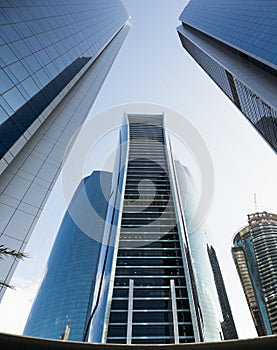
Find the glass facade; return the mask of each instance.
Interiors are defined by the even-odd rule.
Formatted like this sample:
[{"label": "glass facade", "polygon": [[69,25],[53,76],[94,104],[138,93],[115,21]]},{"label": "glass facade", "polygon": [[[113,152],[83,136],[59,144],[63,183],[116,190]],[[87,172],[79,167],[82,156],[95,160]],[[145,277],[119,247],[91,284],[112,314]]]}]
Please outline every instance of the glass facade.
[{"label": "glass facade", "polygon": [[277,300],[277,288],[276,284],[277,266],[277,215],[265,212],[248,215],[248,225],[236,234],[233,241],[232,253],[244,291],[253,319],[257,332],[259,336],[277,334],[277,310],[276,306]]},{"label": "glass facade", "polygon": [[[29,0],[15,1],[2,0],[0,4],[0,183],[0,209],[1,213],[0,236],[0,243],[12,249],[24,251],[38,219],[62,167],[64,156],[75,134],[86,118],[117,55],[125,39],[129,29],[127,12],[121,0],[63,0],[59,1],[49,0]],[[0,280],[9,284],[17,265],[17,260],[10,258],[1,263]],[[7,288],[0,287],[0,301]]]},{"label": "glass facade", "polygon": [[177,163],[173,162],[170,145],[170,140],[164,128],[164,115],[146,115],[126,114],[127,135],[124,139],[128,146],[125,155],[123,192],[118,227],[113,259],[103,332],[102,342],[128,344],[154,344],[185,343],[221,340],[221,329],[217,309],[218,301],[206,248],[205,237],[201,234],[192,235],[187,231],[186,220],[192,214],[188,206],[183,213],[183,202],[190,202],[191,197],[183,191],[179,192],[183,178],[177,169]]},{"label": "glass facade", "polygon": [[185,275],[176,217],[168,173],[162,117],[153,118],[129,116],[129,146],[127,174],[122,217],[119,242],[117,252],[113,291],[111,305],[109,312],[109,322],[106,342],[111,343],[136,344],[191,342],[195,341]]},{"label": "glass facade", "polygon": [[232,313],[227,294],[223,278],[220,267],[215,250],[213,246],[207,246],[208,253],[213,272],[214,277],[222,313],[223,317],[223,320],[221,324],[224,339],[238,339],[238,336],[233,318]]},{"label": "glass facade", "polygon": [[277,45],[277,28],[276,24],[277,14],[277,5],[275,1],[248,1],[236,0],[231,2],[226,0],[209,0],[204,3],[200,0],[191,0],[180,16],[182,26],[178,27],[178,32],[184,47],[236,105],[274,150],[277,151],[277,105],[276,101],[277,69],[276,49]]},{"label": "glass facade", "polygon": [[[93,172],[92,175],[83,180],[76,191],[73,199],[61,225],[48,262],[46,272],[24,330],[24,335],[46,338],[63,339],[69,330],[69,340],[82,341],[90,314],[96,286],[96,279],[101,247],[101,239],[104,233],[104,229],[110,191],[112,174],[104,172]],[[84,232],[78,224],[78,220],[82,220],[82,228],[87,227],[91,229]],[[87,200],[94,209],[95,214],[86,206]]]},{"label": "glass facade", "polygon": [[174,162],[174,168],[177,178],[177,183],[183,215],[185,219],[186,234],[189,251],[187,262],[192,278],[192,292],[195,305],[197,311],[194,318],[198,320],[198,327],[202,335],[204,341],[218,341],[223,339],[221,325],[222,316],[212,270],[207,251],[207,231],[203,223],[194,228],[190,227],[200,199],[191,174],[188,168],[184,166],[176,159]]},{"label": "glass facade", "polygon": [[99,1],[87,1],[65,0],[57,2],[53,0],[27,0],[19,2],[5,0],[0,3],[0,63],[1,67],[0,74],[1,87],[0,104],[0,158],[4,156],[11,147],[39,116],[43,111],[73,78],[92,58],[96,59],[98,55],[125,23],[128,17],[126,10],[120,1],[103,0]]},{"label": "glass facade", "polygon": [[276,69],[277,65],[277,27],[276,23],[277,15],[277,5],[275,0],[217,0],[206,0],[204,5],[202,0],[191,0],[183,12],[180,17],[181,21],[219,40],[243,52],[257,60],[272,66]]}]

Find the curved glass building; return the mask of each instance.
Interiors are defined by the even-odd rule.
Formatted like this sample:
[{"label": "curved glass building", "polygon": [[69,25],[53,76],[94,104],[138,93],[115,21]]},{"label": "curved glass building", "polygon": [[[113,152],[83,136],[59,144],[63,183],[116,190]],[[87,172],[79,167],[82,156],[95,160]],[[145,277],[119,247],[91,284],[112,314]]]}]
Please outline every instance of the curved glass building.
[{"label": "curved glass building", "polygon": [[[49,258],[45,274],[37,296],[25,327],[24,334],[44,338],[63,339],[67,336],[70,340],[79,341],[83,340],[86,325],[89,317],[96,286],[97,271],[104,232],[112,174],[105,172],[96,171],[82,181],[77,189],[63,220]],[[78,222],[79,217],[82,221],[80,226]]]},{"label": "curved glass building", "polygon": [[276,53],[277,41],[277,32],[275,24],[277,19],[277,1],[252,0],[205,0],[191,0],[180,16],[181,25],[177,29],[183,46],[187,51],[223,91],[239,109],[273,149],[277,152],[277,57]]},{"label": "curved glass building", "polygon": [[[11,249],[23,251],[59,173],[65,152],[73,136],[85,119],[128,32],[128,14],[121,0],[63,0],[59,1],[49,0],[35,0],[15,1],[3,0],[0,4],[0,182],[0,209],[1,213],[0,234],[0,243]],[[0,280],[8,284],[18,263],[13,259],[6,259],[1,264]],[[1,285],[0,294],[1,299],[5,290]]]},{"label": "curved glass building", "polygon": [[239,231],[234,237],[233,242],[232,253],[247,301],[257,332],[259,336],[268,335],[277,333],[277,286],[276,282],[277,270],[277,215],[265,212],[248,215],[248,225]]}]

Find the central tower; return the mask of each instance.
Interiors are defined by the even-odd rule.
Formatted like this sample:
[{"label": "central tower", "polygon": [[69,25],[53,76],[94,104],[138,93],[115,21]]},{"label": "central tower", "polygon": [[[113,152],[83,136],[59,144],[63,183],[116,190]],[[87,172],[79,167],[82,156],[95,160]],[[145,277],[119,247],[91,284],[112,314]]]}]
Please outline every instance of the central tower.
[{"label": "central tower", "polygon": [[128,116],[129,126],[129,141],[128,164],[120,234],[117,250],[116,264],[107,337],[107,342],[120,343],[164,343],[195,342],[194,336],[188,294],[177,221],[168,170],[165,139],[162,116]]}]

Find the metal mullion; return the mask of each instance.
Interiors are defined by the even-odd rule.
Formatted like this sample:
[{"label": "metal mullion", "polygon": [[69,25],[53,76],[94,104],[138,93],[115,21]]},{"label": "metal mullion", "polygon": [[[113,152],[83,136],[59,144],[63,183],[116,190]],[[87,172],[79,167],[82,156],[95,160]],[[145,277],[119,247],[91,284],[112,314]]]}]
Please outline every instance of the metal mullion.
[{"label": "metal mullion", "polygon": [[[132,227],[133,227],[137,228],[138,225],[132,224],[134,225],[129,224],[125,224],[120,226],[125,228]],[[167,225],[152,225],[151,223],[151,227],[164,227],[164,228],[168,227],[172,227],[173,226],[169,224]],[[162,230],[161,232],[163,232]]]},{"label": "metal mullion", "polygon": [[[185,276],[183,275],[174,276],[154,275],[139,275],[133,276],[135,275],[115,275],[116,278],[128,279],[136,277],[136,279],[156,279],[158,278],[163,280],[164,279],[168,279],[172,278],[174,279],[185,278]],[[185,299],[187,298],[182,298]]]},{"label": "metal mullion", "polygon": [[151,148],[153,149],[149,150],[149,147],[143,147],[139,146],[133,147],[131,145],[130,150],[130,155],[134,155],[132,154],[136,153],[144,155],[142,154],[153,154],[157,155],[157,154],[161,157],[166,158],[164,154],[164,147],[160,147],[160,148],[151,146],[153,147]]},{"label": "metal mullion", "polygon": [[[152,259],[163,260],[164,258],[164,256],[145,256],[147,257],[143,256],[118,256],[118,259],[128,259],[126,260],[131,259],[129,260],[136,259]],[[179,258],[177,257],[166,257],[166,259],[174,259]],[[182,259],[182,257],[178,257],[180,258],[178,259]],[[181,267],[183,267],[182,265]]]},{"label": "metal mullion", "polygon": [[132,279],[130,279],[129,283],[129,287],[128,304],[127,323],[127,344],[131,344],[132,342],[132,327],[133,309],[133,304],[134,286],[134,280]]},{"label": "metal mullion", "polygon": [[170,282],[171,299],[172,303],[172,310],[173,322],[174,336],[174,340],[175,344],[178,344],[179,342],[179,335],[178,322],[177,307],[176,298],[175,287],[175,283],[174,279],[171,279]]},{"label": "metal mullion", "polygon": [[158,150],[154,150],[151,152],[144,152],[143,150],[139,151],[134,151],[134,150],[130,152],[129,157],[129,158],[132,162],[131,164],[133,164],[133,162],[147,162],[153,161],[152,157],[155,158],[159,159],[161,161],[166,161],[166,159],[162,152]]},{"label": "metal mullion", "polygon": [[164,147],[153,147],[153,145],[152,145],[150,150],[149,147],[139,146],[134,147],[130,146],[130,151],[131,155],[135,153],[144,154],[157,154],[161,157],[164,157],[166,160],[164,149]]},{"label": "metal mullion", "polygon": [[130,159],[132,160],[132,164],[134,162],[149,162],[153,160],[152,157],[154,158],[158,158],[159,160],[164,161],[166,160],[165,156],[161,153],[164,153],[158,150],[154,150],[151,152],[144,152],[143,150],[139,151],[132,150],[134,151],[130,151],[129,158]]},{"label": "metal mullion", "polygon": [[[155,173],[159,173],[161,172],[160,163],[158,168],[156,165],[155,165],[135,166],[137,167],[131,166],[133,167],[128,167],[128,171],[126,172],[135,172],[139,173],[144,172],[149,173],[149,172],[153,173],[153,176]],[[164,165],[163,163],[162,165]]]},{"label": "metal mullion", "polygon": [[[175,213],[174,212],[170,212],[166,211],[167,212],[150,211],[144,211],[143,213],[147,214],[145,215],[150,214],[160,214],[164,216],[165,215],[173,215],[173,217]],[[124,214],[136,214],[139,212],[135,211],[124,211]]]},{"label": "metal mullion", "polygon": [[[162,189],[164,188],[169,190],[171,193],[171,191],[170,187],[166,184],[161,184],[158,186],[163,188]],[[130,186],[132,188],[133,186],[136,190],[137,186],[133,185],[127,184],[125,188],[127,189],[128,188],[129,190]],[[153,184],[145,184],[144,187],[148,187],[152,188],[153,186]]]},{"label": "metal mullion", "polygon": [[[152,248],[142,247],[144,248],[140,247],[136,247],[138,248],[135,248],[135,250],[162,250],[160,251],[169,250],[176,250],[180,251],[182,249],[178,248],[166,248],[168,247],[161,248],[154,248],[150,247]],[[130,247],[129,247],[126,247],[122,250],[134,250],[133,246],[132,248]],[[123,248],[118,248],[121,249]]]},{"label": "metal mullion", "polygon": [[[134,204],[125,204],[124,210],[125,208],[130,209],[135,208],[139,208],[139,206]],[[169,204],[169,203],[166,206],[167,209],[171,209],[173,208],[174,210],[174,206]],[[161,209],[165,208],[157,205],[156,206],[152,205],[151,208],[163,208]],[[161,214],[165,212],[164,211],[160,211]],[[138,209],[134,209],[135,211]],[[125,200],[126,202],[128,201],[126,200]],[[170,202],[171,200],[168,201]],[[140,208],[141,210],[141,207]]]},{"label": "metal mullion", "polygon": [[139,223],[147,221],[148,223],[150,220],[152,224],[153,220],[158,221],[164,224],[169,223],[166,225],[172,225],[177,220],[174,218],[163,218],[157,217],[153,215],[153,216],[142,217],[140,218],[135,218],[132,216],[125,216],[122,218],[122,222],[124,225],[130,222],[130,221],[134,221],[134,220]]},{"label": "metal mullion", "polygon": [[152,268],[155,269],[161,268],[170,269],[176,269],[183,268],[183,265],[170,266],[166,266],[148,265],[139,266],[137,265],[117,265],[116,264],[117,268],[130,269],[139,269],[143,268],[148,269]]},{"label": "metal mullion", "polygon": [[[137,325],[135,326],[142,325],[172,325],[172,322],[168,322],[170,321],[166,322],[136,322],[132,324],[135,325]],[[110,323],[110,326],[126,325],[126,323],[122,322],[112,322],[114,323]],[[177,324],[182,325],[190,325],[193,323],[189,322],[180,322]]]},{"label": "metal mullion", "polygon": [[[139,301],[144,300],[170,300],[170,297],[166,297],[160,296],[162,297],[133,297],[133,300]],[[127,296],[127,298],[119,297],[115,297],[117,298],[113,298],[113,300],[129,300]]]},{"label": "metal mullion", "polygon": [[[134,284],[134,291],[138,289],[168,289],[171,287],[169,286],[146,286],[140,287],[142,286],[135,286]],[[129,286],[117,286],[115,287],[113,288],[115,289],[129,289]]]},{"label": "metal mullion", "polygon": [[[134,148],[138,147],[139,148],[148,148],[149,150],[149,146],[152,146],[154,148],[159,148],[163,149],[165,148],[165,144],[162,142],[158,143],[158,144],[152,141],[148,141],[148,143],[145,139],[142,141],[138,141],[138,140],[135,142],[130,142],[130,147]],[[151,149],[150,150],[151,152]]]},{"label": "metal mullion", "polygon": [[[137,213],[140,208],[138,206],[132,205],[133,206],[129,205],[126,204],[126,209],[128,209],[128,212],[133,213]],[[164,211],[158,212],[158,211],[155,213],[160,213],[161,215],[164,214]],[[166,205],[166,209],[169,209],[168,205],[167,207]],[[165,208],[164,206],[163,208]]]},{"label": "metal mullion", "polygon": [[[166,193],[168,197],[171,197],[171,193],[168,193],[168,189],[166,188],[161,188],[155,187],[156,192],[156,196],[164,196]],[[132,193],[135,194],[135,193],[138,194],[138,189],[136,188],[126,188],[125,193],[127,192],[127,191]],[[143,194],[145,192],[151,194],[151,192],[153,192],[151,188],[147,189],[146,188],[143,190]]]},{"label": "metal mullion", "polygon": [[[168,313],[168,310],[164,309],[151,309],[151,312],[155,313],[158,312],[156,313],[164,312]],[[146,311],[139,309],[133,309],[133,313],[144,312]],[[190,309],[178,309],[178,312],[190,312]],[[117,313],[122,313],[122,310],[114,309],[113,308],[112,312]],[[147,310],[148,312],[148,309]]]},{"label": "metal mullion", "polygon": [[[152,145],[148,145],[143,144],[139,145],[130,145],[130,151],[133,152],[133,151],[140,152],[143,150],[145,150],[148,152],[144,152],[148,154],[159,151],[163,155],[165,152],[165,147],[163,145],[159,146],[160,147],[150,144]],[[151,149],[148,148],[151,147]]]},{"label": "metal mullion", "polygon": [[167,164],[163,160],[159,160],[159,163],[157,163],[153,164],[153,162],[153,160],[151,160],[152,163],[144,164],[130,164],[128,167],[128,171],[132,170],[145,169],[149,168],[154,169],[159,169],[159,168],[161,165],[166,166]]},{"label": "metal mullion", "polygon": [[[152,233],[154,232],[140,232],[139,235],[145,235],[145,237],[148,236],[154,237],[157,236],[161,237],[162,235],[162,237],[172,235],[177,235],[177,231],[176,234],[173,233],[173,234],[169,232],[168,233],[164,233],[162,234],[159,232],[155,233],[157,232]],[[135,232],[134,232],[124,232],[123,235],[125,236],[129,236],[127,235],[134,236],[139,234]],[[122,236],[121,236],[122,238],[124,237]]]},{"label": "metal mullion", "polygon": [[[127,174],[127,182],[128,180],[135,181],[136,181],[137,184],[137,175],[135,174]],[[154,180],[156,181],[154,182],[162,183],[168,184],[166,183],[168,183],[168,179],[162,178],[158,178]],[[149,179],[151,179],[150,176]],[[154,176],[153,177],[154,179]]]},{"label": "metal mullion", "polygon": [[[163,201],[167,203],[168,203],[169,200],[164,199],[160,199],[158,200],[154,200],[157,201],[162,202]],[[143,200],[139,199],[136,201],[138,204],[139,200],[141,202],[145,202]],[[154,201],[149,202],[151,203]]]},{"label": "metal mullion", "polygon": [[[137,239],[120,239],[121,242],[153,242],[153,240],[152,239],[148,240],[150,239],[139,239],[135,238]],[[179,243],[179,240],[163,240],[159,239],[154,242],[170,243]]]},{"label": "metal mullion", "polygon": [[[150,309],[152,310],[147,309],[147,311],[151,311],[152,314],[152,312],[155,313],[164,313],[162,312],[168,313],[168,310],[164,309]],[[137,313],[146,312],[143,309],[133,309],[133,313]],[[117,309],[113,309],[112,312],[115,313],[119,313],[123,311],[121,310]],[[180,309],[179,312],[183,311],[184,312],[191,311],[188,309]]]}]

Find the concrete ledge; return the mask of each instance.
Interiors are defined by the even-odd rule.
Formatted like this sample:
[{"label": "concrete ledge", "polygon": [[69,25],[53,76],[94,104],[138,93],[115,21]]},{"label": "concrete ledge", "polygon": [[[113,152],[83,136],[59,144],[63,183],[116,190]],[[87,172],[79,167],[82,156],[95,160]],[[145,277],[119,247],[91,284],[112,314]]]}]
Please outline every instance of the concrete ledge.
[{"label": "concrete ledge", "polygon": [[257,349],[266,350],[272,350],[277,348],[277,336],[269,336],[250,339],[234,340],[211,343],[205,343],[161,345],[128,345],[106,344],[85,343],[77,342],[68,342],[21,336],[8,334],[0,333],[0,343],[1,349],[10,350],[14,349],[19,350],[61,350],[94,350],[98,349],[105,350],[126,350],[130,348],[133,350],[140,350],[141,348],[155,350],[234,350],[253,350]]}]

